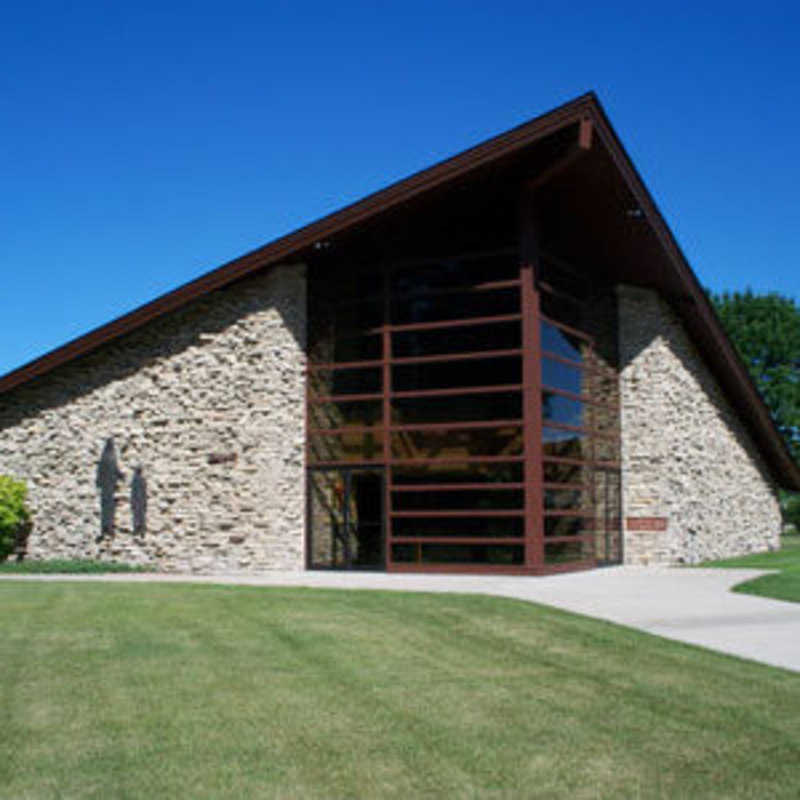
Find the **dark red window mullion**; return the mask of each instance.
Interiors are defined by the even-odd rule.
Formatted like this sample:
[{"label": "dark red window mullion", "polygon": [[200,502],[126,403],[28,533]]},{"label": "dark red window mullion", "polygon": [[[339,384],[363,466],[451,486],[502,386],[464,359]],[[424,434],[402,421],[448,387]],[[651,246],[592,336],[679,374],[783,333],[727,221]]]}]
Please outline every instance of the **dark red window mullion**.
[{"label": "dark red window mullion", "polygon": [[585,332],[563,323],[556,320],[551,317],[542,314],[540,317],[541,320],[550,324],[557,328],[577,337],[593,345],[594,342],[594,338]]},{"label": "dark red window mullion", "polygon": [[[604,372],[607,368],[584,362],[579,362],[553,352],[542,349],[542,357],[554,361],[562,363],[572,368],[586,372],[590,374],[600,373]],[[589,352],[593,353],[593,350]]]},{"label": "dark red window mullion", "polygon": [[479,545],[522,545],[526,541],[521,537],[468,537],[470,536],[424,537],[399,536],[394,538],[394,543],[399,544],[415,544],[419,545],[434,544],[456,544]]},{"label": "dark red window mullion", "polygon": [[516,287],[519,282],[518,279],[487,281],[477,283],[451,286],[446,288],[418,289],[393,294],[393,300],[400,301],[411,299],[422,299],[459,294],[472,294],[496,291]]},{"label": "dark red window mullion", "polygon": [[543,512],[545,517],[557,517],[580,518],[593,518],[595,515],[595,509],[593,505],[591,508],[577,509],[547,509]]},{"label": "dark red window mullion", "polygon": [[[518,321],[522,316],[518,313],[497,315],[428,322],[398,324],[389,326],[390,332],[422,331],[458,327],[465,327],[496,323]],[[375,334],[383,332],[383,326],[378,329],[367,329],[366,334]]]},{"label": "dark red window mullion", "polygon": [[393,392],[392,396],[396,398],[409,399],[442,396],[440,397],[467,395],[488,394],[493,394],[517,391],[523,389],[523,384],[508,384],[506,385],[493,385],[487,386],[483,385],[421,390]]},{"label": "dark red window mullion", "polygon": [[[597,500],[596,492],[597,474],[596,467],[592,466],[592,470],[591,475],[593,487],[591,498],[594,523],[593,527],[596,528]],[[589,445],[591,457],[593,465],[596,463],[597,449],[596,439],[594,435],[589,435]],[[591,548],[591,557],[596,560],[597,556],[596,530],[592,532],[590,540],[588,540]],[[592,414],[592,424],[594,424],[594,411]]]},{"label": "dark red window mullion", "polygon": [[390,431],[395,432],[413,432],[436,431],[460,431],[476,429],[492,429],[512,427],[518,427],[523,424],[521,419],[512,419],[508,420],[481,420],[462,422],[445,422],[423,423],[395,424],[390,427]]},{"label": "dark red window mullion", "polygon": [[376,400],[381,400],[385,397],[383,392],[374,393],[352,394],[327,395],[321,396],[313,396],[313,392],[309,392],[309,404],[313,405],[320,404],[342,402],[351,402]]},{"label": "dark red window mullion", "polygon": [[543,427],[582,434],[587,436],[616,441],[619,434],[617,430],[605,431],[597,431],[590,427],[579,426],[547,420],[543,423]]},{"label": "dark red window mullion", "polygon": [[383,358],[376,360],[371,360],[347,362],[312,362],[307,365],[307,373],[319,371],[349,370],[353,369],[382,367],[383,363]]},{"label": "dark red window mullion", "polygon": [[619,410],[619,403],[609,403],[584,395],[577,394],[572,392],[547,385],[542,385],[542,389],[578,402],[602,407],[611,410]]},{"label": "dark red window mullion", "polygon": [[547,282],[545,281],[539,281],[537,285],[538,289],[550,295],[554,296],[583,307],[588,305],[587,301],[579,298],[565,291],[556,288]]},{"label": "dark red window mullion", "polygon": [[454,455],[450,456],[409,458],[398,457],[394,458],[392,463],[397,466],[411,466],[433,464],[477,464],[484,463],[488,464],[499,463],[518,463],[524,461],[524,456],[513,455],[485,456],[467,456]]},{"label": "dark red window mullion", "polygon": [[595,535],[595,533],[593,532],[582,535],[570,536],[563,536],[549,537],[545,539],[546,544],[553,544],[577,542],[579,541],[584,542],[592,542]]},{"label": "dark red window mullion", "polygon": [[535,288],[533,264],[524,262],[520,266],[523,366],[523,439],[525,495],[525,536],[524,563],[527,568],[539,568],[544,564],[543,479],[543,467],[541,458],[542,444],[541,373],[540,358],[541,350],[539,312],[539,297]]},{"label": "dark red window mullion", "polygon": [[[495,483],[488,482],[480,483],[464,483],[419,484],[407,484],[393,485],[392,492],[459,491],[502,491],[519,490],[524,489],[525,484],[521,482]],[[570,484],[567,488],[574,488]]]},{"label": "dark red window mullion", "polygon": [[[525,513],[523,509],[477,509],[439,510],[400,510],[391,512],[392,518],[416,518],[420,519],[447,518],[497,518],[501,517],[512,518],[522,517]],[[576,513],[569,516],[578,516]]]},{"label": "dark red window mullion", "polygon": [[495,358],[500,357],[507,357],[518,356],[522,354],[521,349],[515,348],[516,349],[496,350],[492,351],[488,350],[463,353],[450,353],[436,354],[425,356],[419,356],[395,358],[391,361],[395,365],[407,365],[431,363]]},{"label": "dark red window mullion", "polygon": [[566,491],[570,490],[579,491],[590,491],[592,487],[592,483],[576,483],[552,481],[546,481],[542,484],[545,489]]}]

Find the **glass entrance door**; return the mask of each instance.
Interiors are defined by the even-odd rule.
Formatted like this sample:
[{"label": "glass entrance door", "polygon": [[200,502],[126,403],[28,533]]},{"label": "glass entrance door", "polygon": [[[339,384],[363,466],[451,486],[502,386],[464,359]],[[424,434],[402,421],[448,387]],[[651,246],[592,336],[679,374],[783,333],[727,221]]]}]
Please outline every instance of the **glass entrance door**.
[{"label": "glass entrance door", "polygon": [[353,467],[309,469],[308,516],[309,531],[308,542],[308,564],[311,569],[383,569],[385,565],[384,504],[384,477],[382,469]]}]

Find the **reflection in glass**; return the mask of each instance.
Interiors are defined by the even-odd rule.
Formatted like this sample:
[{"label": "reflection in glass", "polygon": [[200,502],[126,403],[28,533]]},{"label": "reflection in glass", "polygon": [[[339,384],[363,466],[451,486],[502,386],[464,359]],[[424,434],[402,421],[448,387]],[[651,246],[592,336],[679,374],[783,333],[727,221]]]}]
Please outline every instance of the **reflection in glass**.
[{"label": "reflection in glass", "polygon": [[578,540],[579,541],[569,542],[545,543],[545,564],[555,565],[584,560],[589,559],[593,557],[593,549],[591,543]]},{"label": "reflection in glass", "polygon": [[333,429],[347,427],[366,427],[379,426],[382,421],[382,406],[380,400],[370,400],[366,401],[343,401],[310,404],[310,424],[313,429]]},{"label": "reflection in glass", "polygon": [[469,545],[423,544],[419,545],[397,544],[393,545],[392,552],[393,560],[402,563],[417,562],[417,552],[421,553],[421,563],[454,564],[521,565],[524,560],[524,548],[520,545]]},{"label": "reflection in glass", "polygon": [[542,430],[543,434],[543,452],[545,456],[550,456],[564,458],[583,459],[587,460],[591,459],[591,441],[586,434],[552,428],[544,426]]},{"label": "reflection in glass", "polygon": [[594,519],[582,517],[552,516],[546,516],[544,520],[546,538],[582,536],[594,532]]},{"label": "reflection in glass", "polygon": [[355,462],[374,461],[381,458],[383,450],[383,434],[381,428],[374,431],[362,432],[345,432],[333,434],[314,434],[309,437],[309,445],[308,458],[310,464],[316,464],[324,462],[338,462],[342,461]]},{"label": "reflection in glass", "polygon": [[590,394],[589,375],[585,370],[545,357],[542,361],[542,383],[546,386],[567,391],[579,395],[586,395]]},{"label": "reflection in glass", "polygon": [[588,347],[588,343],[584,340],[557,327],[549,322],[542,320],[540,329],[541,333],[541,346],[542,350],[582,364],[584,360],[583,353]]},{"label": "reflection in glass", "polygon": [[542,404],[543,420],[578,427],[589,427],[587,418],[588,414],[586,406],[580,401],[557,394],[553,392],[549,392],[545,389],[542,394]]},{"label": "reflection in glass", "polygon": [[518,425],[501,428],[481,429],[471,429],[463,431],[401,431],[393,433],[391,439],[393,457],[403,459],[513,455],[519,455],[522,451],[522,429]]},{"label": "reflection in glass", "polygon": [[392,333],[392,353],[395,358],[476,352],[491,350],[515,349],[521,346],[520,322],[505,322],[421,331],[402,331]]},{"label": "reflection in glass", "polygon": [[520,490],[487,489],[471,490],[446,489],[442,490],[407,491],[394,491],[392,501],[394,510],[475,510],[524,509],[524,493]]}]

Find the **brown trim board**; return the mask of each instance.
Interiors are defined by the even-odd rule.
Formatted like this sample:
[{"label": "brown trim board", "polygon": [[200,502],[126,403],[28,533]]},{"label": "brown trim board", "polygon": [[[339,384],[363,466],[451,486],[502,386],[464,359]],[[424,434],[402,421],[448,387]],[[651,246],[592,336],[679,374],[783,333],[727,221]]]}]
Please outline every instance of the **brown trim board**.
[{"label": "brown trim board", "polygon": [[[320,240],[330,237],[487,164],[514,153],[567,126],[577,124],[582,134],[579,143],[582,149],[600,144],[606,149],[663,247],[673,273],[666,278],[673,286],[671,295],[687,297],[692,309],[680,313],[691,335],[752,433],[779,484],[788,489],[800,490],[800,466],[795,463],[746,369],[723,330],[698,281],[639,174],[614,131],[597,97],[590,92],[534,119],[385,188],[205,274],[108,323],[97,328],[0,377],[0,395],[42,375],[200,297],[267,266],[294,257]],[[662,286],[656,287],[669,299],[670,293]]]}]

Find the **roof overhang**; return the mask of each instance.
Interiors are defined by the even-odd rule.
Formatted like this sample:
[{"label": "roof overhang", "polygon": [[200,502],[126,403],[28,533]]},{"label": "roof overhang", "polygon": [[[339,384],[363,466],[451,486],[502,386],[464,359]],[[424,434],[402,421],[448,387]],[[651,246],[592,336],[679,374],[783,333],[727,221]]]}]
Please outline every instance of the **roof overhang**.
[{"label": "roof overhang", "polygon": [[[800,491],[800,472],[757,389],[718,320],[705,293],[594,94],[590,92],[554,110],[424,170],[219,267],[186,284],[58,348],[0,378],[0,394],[16,388],[206,294],[271,265],[302,257],[317,243],[350,232],[383,215],[389,214],[424,196],[517,157],[574,126],[576,147],[567,152],[543,149],[544,159],[537,162],[538,173],[530,178],[535,183],[551,178],[561,166],[570,167],[564,185],[565,202],[597,203],[597,191],[612,188],[617,206],[627,205],[636,212],[636,220],[624,219],[624,213],[597,217],[595,223],[603,236],[619,248],[607,258],[616,264],[616,279],[658,290],[680,316],[694,344],[751,433],[777,483],[787,489]],[[591,148],[593,157],[582,161],[575,157]],[[611,237],[606,230],[617,230]]]}]

